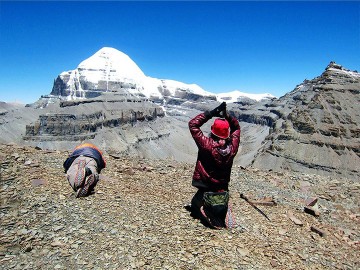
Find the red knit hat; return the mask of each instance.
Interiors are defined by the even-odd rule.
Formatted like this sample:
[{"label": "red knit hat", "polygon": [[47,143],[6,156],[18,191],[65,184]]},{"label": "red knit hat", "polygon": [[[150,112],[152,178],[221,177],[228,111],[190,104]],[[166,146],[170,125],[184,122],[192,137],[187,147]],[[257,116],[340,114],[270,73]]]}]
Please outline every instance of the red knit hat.
[{"label": "red knit hat", "polygon": [[227,120],[223,118],[218,118],[217,120],[216,118],[211,128],[211,132],[216,136],[222,139],[227,139],[230,135],[229,124]]}]

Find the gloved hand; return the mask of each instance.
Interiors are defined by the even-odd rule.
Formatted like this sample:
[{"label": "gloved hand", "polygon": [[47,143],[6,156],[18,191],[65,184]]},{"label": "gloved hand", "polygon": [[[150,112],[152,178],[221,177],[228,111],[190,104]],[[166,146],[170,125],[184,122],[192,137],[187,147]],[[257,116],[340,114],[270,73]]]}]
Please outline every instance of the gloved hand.
[{"label": "gloved hand", "polygon": [[[226,102],[222,102],[219,106],[212,110],[210,112],[211,117],[224,117],[224,116],[226,113]],[[223,112],[225,113],[222,113]]]}]

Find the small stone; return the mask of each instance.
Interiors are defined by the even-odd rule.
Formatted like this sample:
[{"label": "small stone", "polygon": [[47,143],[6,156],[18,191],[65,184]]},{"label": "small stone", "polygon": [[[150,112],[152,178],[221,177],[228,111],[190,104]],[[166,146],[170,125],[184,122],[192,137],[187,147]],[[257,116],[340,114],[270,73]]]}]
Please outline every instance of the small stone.
[{"label": "small stone", "polygon": [[29,165],[33,162],[30,160],[28,160],[24,162],[24,165]]},{"label": "small stone", "polygon": [[358,214],[351,214],[350,213],[349,218],[352,219],[356,220],[360,215]]},{"label": "small stone", "polygon": [[109,157],[110,156],[115,159],[119,159],[122,157],[120,155],[113,153],[109,153]]},{"label": "small stone", "polygon": [[299,226],[303,226],[303,222],[294,216],[292,212],[288,212],[288,218],[292,221],[297,225]]},{"label": "small stone", "polygon": [[311,231],[312,231],[316,233],[322,237],[323,237],[325,236],[325,232],[322,230],[314,226],[312,226],[310,227]]},{"label": "small stone", "polygon": [[55,233],[56,232],[62,229],[63,229],[64,226],[57,226],[55,227],[54,228]]},{"label": "small stone", "polygon": [[67,257],[71,255],[67,250],[61,250],[61,256],[63,257]]},{"label": "small stone", "polygon": [[304,181],[300,181],[300,190],[304,192],[308,192],[310,188],[310,186],[311,186],[309,182]]},{"label": "small stone", "polygon": [[277,267],[278,266],[278,262],[276,260],[272,259],[270,263],[272,267]]},{"label": "small stone", "polygon": [[56,240],[57,241],[52,242],[51,245],[53,247],[62,247],[65,245],[61,242]]},{"label": "small stone", "polygon": [[10,156],[14,157],[15,160],[19,158],[21,156],[17,153],[15,153]]},{"label": "small stone", "polygon": [[118,230],[116,229],[112,229],[110,233],[113,235],[118,233]]},{"label": "small stone", "polygon": [[24,252],[30,252],[32,249],[33,248],[29,245],[28,245],[24,248]]},{"label": "small stone", "polygon": [[18,231],[19,236],[20,235],[24,235],[28,233],[29,231],[25,229],[22,229]]},{"label": "small stone", "polygon": [[31,181],[31,185],[34,187],[36,187],[42,185],[46,185],[47,183],[48,182],[44,179],[34,179]]},{"label": "small stone", "polygon": [[308,255],[306,254],[300,254],[299,252],[298,256],[299,256],[301,260],[306,261],[308,259]]},{"label": "small stone", "polygon": [[305,201],[305,205],[308,206],[313,206],[317,203],[318,199],[319,198],[313,197],[308,197]]},{"label": "small stone", "polygon": [[108,260],[112,258],[112,255],[107,255],[109,254],[105,253],[104,257]]},{"label": "small stone", "polygon": [[320,212],[312,207],[310,206],[305,206],[304,209],[305,213],[307,213],[317,217],[320,216]]},{"label": "small stone", "polygon": [[240,255],[240,256],[244,257],[248,255],[249,253],[249,251],[245,249],[241,248],[238,248],[237,251]]}]

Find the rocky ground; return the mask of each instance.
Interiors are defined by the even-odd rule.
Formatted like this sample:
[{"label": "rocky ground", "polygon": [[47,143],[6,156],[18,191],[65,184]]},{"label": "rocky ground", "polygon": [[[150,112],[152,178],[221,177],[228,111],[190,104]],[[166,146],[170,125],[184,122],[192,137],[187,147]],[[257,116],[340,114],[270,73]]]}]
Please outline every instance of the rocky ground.
[{"label": "rocky ground", "polygon": [[[194,220],[183,206],[189,202],[195,191],[190,185],[193,165],[171,161],[136,159],[105,155],[109,166],[103,172],[95,194],[86,198],[76,199],[64,175],[62,165],[68,153],[10,145],[0,145],[1,176],[0,181],[1,202],[0,209],[0,269],[7,269],[359,269],[360,229],[360,183],[347,179],[326,178],[318,176],[288,172],[280,173],[259,171],[235,167],[232,172],[231,195],[231,204],[238,226],[230,230],[214,230],[204,227],[198,220]],[[239,196],[244,193],[268,216],[269,220]],[[310,205],[305,212],[305,205]]]}]

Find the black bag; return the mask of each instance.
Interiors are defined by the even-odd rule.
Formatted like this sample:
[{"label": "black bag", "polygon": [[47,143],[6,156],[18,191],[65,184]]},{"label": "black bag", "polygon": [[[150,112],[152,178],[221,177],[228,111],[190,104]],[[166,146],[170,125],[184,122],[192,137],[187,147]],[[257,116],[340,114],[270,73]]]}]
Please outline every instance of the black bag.
[{"label": "black bag", "polygon": [[203,199],[203,208],[206,215],[209,220],[210,223],[215,227],[225,227],[225,220],[228,209],[229,196],[229,192],[227,191],[223,191],[225,192],[204,192]]}]

